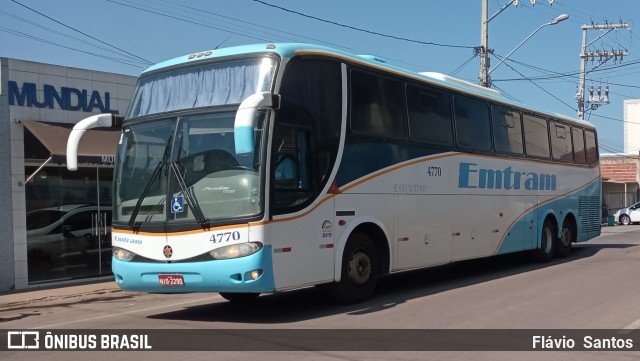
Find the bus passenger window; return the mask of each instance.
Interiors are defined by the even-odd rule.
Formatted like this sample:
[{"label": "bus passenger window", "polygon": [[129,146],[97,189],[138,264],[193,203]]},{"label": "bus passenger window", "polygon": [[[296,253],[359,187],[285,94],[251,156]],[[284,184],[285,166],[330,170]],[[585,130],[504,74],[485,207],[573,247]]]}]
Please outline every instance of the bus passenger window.
[{"label": "bus passenger window", "polygon": [[505,108],[493,106],[492,109],[492,119],[494,143],[496,152],[506,154],[523,154],[522,129],[520,113]]},{"label": "bus passenger window", "polygon": [[586,159],[584,139],[584,132],[582,129],[573,127],[572,129],[573,141],[573,145],[575,160],[577,163],[582,164],[586,163]]},{"label": "bus passenger window", "polygon": [[586,151],[588,164],[593,164],[597,163],[598,159],[598,150],[596,144],[595,132],[586,130],[585,131]]},{"label": "bus passenger window", "polygon": [[490,130],[489,109],[485,102],[457,95],[454,99],[454,109],[457,139],[458,145],[464,148],[475,150],[492,150]]},{"label": "bus passenger window", "polygon": [[525,114],[523,117],[523,122],[525,137],[526,154],[529,156],[541,158],[550,158],[550,150],[547,126],[547,121],[544,119]]},{"label": "bus passenger window", "polygon": [[381,76],[354,70],[351,74],[351,127],[353,131],[363,135],[386,138],[404,139],[405,135],[404,104],[402,83],[398,81]]},{"label": "bus passenger window", "polygon": [[559,160],[569,162],[573,162],[573,152],[571,140],[571,136],[570,129],[569,125],[562,124],[557,122],[551,122],[550,128],[550,132],[552,151],[552,155],[554,160]]},{"label": "bus passenger window", "polygon": [[407,88],[407,97],[409,120],[409,133],[412,141],[423,143],[448,146],[453,145],[452,118],[451,107],[451,97],[448,93],[409,85]]}]

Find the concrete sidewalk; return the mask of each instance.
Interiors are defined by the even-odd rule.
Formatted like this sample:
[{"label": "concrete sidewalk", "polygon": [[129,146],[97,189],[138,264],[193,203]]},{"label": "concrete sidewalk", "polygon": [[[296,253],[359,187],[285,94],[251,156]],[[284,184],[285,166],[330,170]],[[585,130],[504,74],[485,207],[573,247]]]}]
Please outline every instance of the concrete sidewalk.
[{"label": "concrete sidewalk", "polygon": [[81,301],[101,295],[117,293],[122,292],[114,280],[107,280],[105,281],[95,281],[78,285],[61,286],[44,288],[34,288],[23,290],[13,291],[8,293],[0,294],[0,311],[19,305],[35,303],[49,303],[62,300],[69,301]]}]

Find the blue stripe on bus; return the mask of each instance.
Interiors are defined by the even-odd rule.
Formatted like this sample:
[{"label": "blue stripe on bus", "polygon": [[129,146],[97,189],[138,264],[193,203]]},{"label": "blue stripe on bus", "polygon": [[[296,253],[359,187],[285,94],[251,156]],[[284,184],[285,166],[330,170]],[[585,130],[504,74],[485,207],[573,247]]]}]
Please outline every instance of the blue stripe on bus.
[{"label": "blue stripe on bus", "polygon": [[[275,292],[275,286],[273,272],[272,251],[271,246],[266,246],[261,250],[253,255],[232,259],[197,262],[163,263],[133,262],[126,262],[112,259],[112,268],[116,281],[123,290],[163,293],[190,292],[239,292],[260,293]],[[164,274],[178,274],[183,275],[185,286],[161,286],[158,276]],[[263,271],[261,276],[256,280],[248,279],[248,273],[259,268]]]},{"label": "blue stripe on bus", "polygon": [[[511,226],[495,254],[503,254],[538,248],[540,241],[540,236],[545,218],[550,214],[554,215],[558,224],[558,228],[561,228],[565,218],[568,213],[572,213],[576,219],[578,232],[577,237],[578,242],[585,241],[600,235],[601,211],[601,207],[590,207],[592,214],[580,214],[579,204],[581,198],[586,199],[590,198],[599,200],[601,193],[601,185],[600,178],[585,188],[573,193],[536,207],[524,214]],[[537,228],[527,242],[525,235],[531,225],[531,220],[534,220],[533,224],[538,224]]]},{"label": "blue stripe on bus", "polygon": [[354,181],[373,174],[388,167],[422,157],[446,153],[451,151],[407,144],[384,143],[370,140],[358,142],[347,140],[339,168],[336,177],[336,182],[339,188]]}]

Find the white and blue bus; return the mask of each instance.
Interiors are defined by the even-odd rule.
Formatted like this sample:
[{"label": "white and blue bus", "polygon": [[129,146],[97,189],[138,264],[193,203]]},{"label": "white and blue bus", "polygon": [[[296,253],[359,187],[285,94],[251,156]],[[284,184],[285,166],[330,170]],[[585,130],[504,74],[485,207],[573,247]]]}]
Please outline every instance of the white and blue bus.
[{"label": "white and blue bus", "polygon": [[[336,300],[351,304],[371,297],[379,276],[401,271],[527,250],[541,261],[569,255],[573,243],[586,241],[601,234],[601,183],[596,131],[592,125],[511,102],[498,92],[437,73],[417,73],[396,68],[375,57],[352,55],[325,47],[303,44],[266,44],[213,50],[180,57],[148,68],[141,75],[124,121],[118,148],[113,190],[112,270],[121,289],[152,292],[217,292],[231,301],[248,301],[261,294],[313,285],[324,285]],[[74,150],[84,129],[112,124],[111,114],[89,117],[77,125],[69,141],[69,168],[75,167]]]}]

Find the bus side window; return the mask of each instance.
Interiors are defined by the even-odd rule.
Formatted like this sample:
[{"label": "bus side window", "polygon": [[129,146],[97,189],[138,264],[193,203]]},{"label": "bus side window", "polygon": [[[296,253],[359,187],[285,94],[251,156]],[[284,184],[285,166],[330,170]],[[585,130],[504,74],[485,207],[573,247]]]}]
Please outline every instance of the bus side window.
[{"label": "bus side window", "polygon": [[275,188],[295,188],[298,184],[298,162],[296,158],[296,151],[295,140],[291,138],[286,138],[284,137],[279,139],[278,154],[276,158],[276,165],[274,175]]},{"label": "bus side window", "polygon": [[503,107],[493,106],[492,109],[492,119],[494,143],[496,152],[504,154],[512,154],[523,155],[522,129],[521,118],[520,113]]},{"label": "bus side window", "polygon": [[574,158],[571,139],[570,126],[553,121],[550,121],[550,134],[553,159],[568,162],[573,162]]},{"label": "bus side window", "polygon": [[408,85],[407,88],[407,100],[409,119],[409,133],[411,140],[421,143],[449,146],[453,145],[452,117],[451,106],[451,96],[447,93],[437,90]]},{"label": "bus side window", "polygon": [[318,58],[296,57],[287,64],[280,91],[282,101],[280,109],[276,113],[271,153],[272,209],[274,214],[284,214],[298,211],[308,205],[326,187],[337,157],[342,126],[342,72],[340,63],[330,60]]},{"label": "bus side window", "polygon": [[459,146],[473,150],[481,150],[490,151],[492,147],[491,136],[489,113],[489,109],[485,102],[475,99],[469,98],[462,96],[454,96],[454,111],[457,140]]},{"label": "bus side window", "polygon": [[584,138],[584,132],[581,128],[572,127],[573,145],[575,161],[580,164],[584,164],[586,161],[585,149]]},{"label": "bus side window", "polygon": [[276,210],[283,210],[292,208],[307,202],[313,194],[310,171],[308,164],[310,157],[308,143],[308,131],[285,127],[281,127],[278,134],[275,135],[274,139],[276,146],[274,157],[275,163],[274,167],[273,186],[273,202]]},{"label": "bus side window", "polygon": [[402,83],[394,79],[354,69],[351,73],[351,128],[355,133],[366,136],[396,139],[404,139],[405,135],[404,104],[404,96]]},{"label": "bus side window", "polygon": [[596,144],[596,140],[594,131],[585,130],[586,151],[588,164],[593,164],[597,163],[598,159],[598,150]]},{"label": "bus side window", "polygon": [[547,122],[545,119],[526,114],[523,117],[523,125],[525,136],[525,144],[527,156],[532,157],[549,159],[550,155],[549,135],[548,133]]}]

